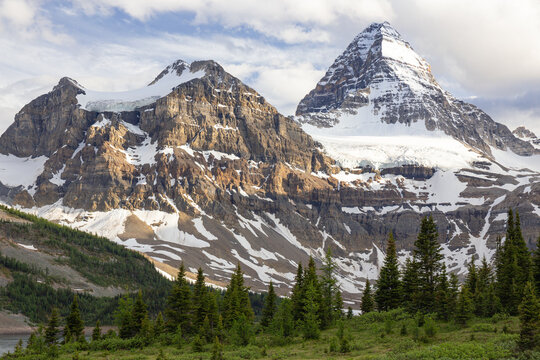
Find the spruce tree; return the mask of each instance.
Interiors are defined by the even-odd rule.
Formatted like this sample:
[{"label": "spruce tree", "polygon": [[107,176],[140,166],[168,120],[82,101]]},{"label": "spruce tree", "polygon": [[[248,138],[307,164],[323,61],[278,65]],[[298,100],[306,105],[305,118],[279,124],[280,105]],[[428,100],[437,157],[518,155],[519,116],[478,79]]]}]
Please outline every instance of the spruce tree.
[{"label": "spruce tree", "polygon": [[271,323],[270,326],[271,333],[279,338],[283,339],[292,336],[294,332],[295,324],[292,308],[292,301],[286,298],[281,301],[281,302]]},{"label": "spruce tree", "polygon": [[265,328],[269,326],[271,322],[276,311],[277,306],[276,303],[277,299],[276,295],[274,291],[273,283],[271,280],[269,284],[268,292],[264,300],[264,304],[262,312],[261,325]]},{"label": "spruce tree", "polygon": [[441,253],[441,248],[438,242],[438,234],[437,229],[432,217],[430,216],[422,219],[420,230],[417,239],[414,244],[415,247],[413,253],[417,265],[418,273],[418,293],[415,297],[416,307],[420,312],[433,312],[435,303],[435,291],[437,279],[442,266],[443,255]]},{"label": "spruce tree", "polygon": [[215,336],[213,345],[212,352],[211,360],[224,360],[223,350],[223,346],[220,342],[218,337],[216,336]]},{"label": "spruce tree", "polygon": [[295,279],[295,283],[292,292],[291,296],[293,317],[294,317],[295,321],[300,321],[303,319],[304,307],[304,296],[303,292],[304,288],[303,279],[304,274],[303,273],[302,263],[298,263],[297,273]]},{"label": "spruce tree", "polygon": [[336,267],[332,257],[331,249],[328,248],[323,265],[321,269],[320,286],[321,290],[320,319],[321,328],[325,329],[335,322],[334,321],[340,317],[342,305],[341,303],[341,296],[337,281],[334,275]]},{"label": "spruce tree", "polygon": [[521,349],[524,350],[531,350],[540,347],[540,304],[536,296],[532,282],[527,282],[524,291],[523,301],[521,303],[519,307],[520,329],[520,337],[518,342]]},{"label": "spruce tree", "polygon": [[159,312],[156,319],[154,323],[154,335],[155,337],[159,337],[163,333],[165,329],[165,325],[162,314],[163,313]]},{"label": "spruce tree", "polygon": [[119,304],[115,312],[116,323],[118,327],[118,331],[120,338],[125,339],[133,336],[132,321],[132,317],[133,302],[131,298],[127,294],[119,300]]},{"label": "spruce tree", "polygon": [[166,320],[166,325],[170,331],[175,331],[179,325],[183,334],[189,334],[192,329],[192,294],[191,289],[185,277],[185,270],[183,262],[179,269],[177,277],[168,297],[164,313]]},{"label": "spruce tree", "polygon": [[361,301],[361,309],[362,313],[366,313],[370,312],[374,310],[374,303],[371,291],[371,288],[369,280],[367,278]]},{"label": "spruce tree", "polygon": [[78,301],[78,296],[75,294],[72,302],[70,312],[66,319],[66,324],[65,331],[68,330],[72,338],[78,341],[80,337],[83,336],[84,324],[81,318]]},{"label": "spruce tree", "polygon": [[143,332],[145,321],[148,322],[148,317],[147,306],[144,302],[142,296],[142,292],[139,290],[137,297],[134,303],[132,308],[131,319],[131,336],[134,336],[138,334]]},{"label": "spruce tree", "polygon": [[517,314],[518,306],[520,302],[521,295],[524,284],[523,280],[525,277],[523,273],[526,270],[519,265],[527,262],[522,259],[521,249],[524,244],[523,237],[520,238],[521,230],[517,230],[518,224],[515,223],[512,209],[509,209],[508,214],[506,237],[505,241],[497,255],[498,266],[497,271],[497,285],[498,295],[503,306],[511,315]]},{"label": "spruce tree", "polygon": [[248,288],[244,286],[244,282],[243,273],[239,263],[236,269],[226,290],[223,301],[224,315],[223,320],[226,327],[230,328],[236,320],[240,318],[243,315],[248,322],[253,319],[253,311],[250,302]]},{"label": "spruce tree", "polygon": [[471,318],[473,314],[474,306],[471,296],[470,292],[467,286],[463,286],[460,293],[458,298],[455,319],[458,324],[465,325],[470,318]]},{"label": "spruce tree", "polygon": [[303,335],[305,339],[318,339],[320,335],[320,323],[318,314],[319,312],[319,306],[317,290],[313,281],[310,281],[305,284],[304,315],[304,318],[302,324],[302,329]]},{"label": "spruce tree", "polygon": [[375,301],[379,311],[386,311],[400,307],[400,289],[401,287],[399,270],[397,258],[395,241],[391,232],[389,236],[384,264],[380,272],[379,278],[377,282],[377,289],[375,292]]},{"label": "spruce tree", "polygon": [[443,264],[442,269],[437,282],[435,300],[436,298],[435,308],[438,318],[444,320],[448,320],[452,311],[450,295],[450,287],[446,271],[446,267],[444,263]]},{"label": "spruce tree", "polygon": [[101,334],[101,329],[100,322],[98,319],[92,333],[92,341],[98,341],[100,340],[102,335]]},{"label": "spruce tree", "polygon": [[45,330],[45,342],[49,345],[56,345],[57,343],[57,338],[59,331],[58,327],[60,323],[58,310],[55,308],[53,308],[47,326]]},{"label": "spruce tree", "polygon": [[537,297],[540,297],[540,236],[537,241],[537,247],[533,254],[532,259],[532,263],[533,269],[532,271],[534,284],[535,286]]},{"label": "spruce tree", "polygon": [[203,271],[201,267],[199,267],[196,281],[193,290],[193,295],[194,315],[193,323],[195,328],[198,329],[201,327],[204,320],[207,315],[208,309],[208,304],[207,289],[205,281],[205,277]]},{"label": "spruce tree", "polygon": [[416,297],[418,296],[419,288],[418,269],[418,265],[414,259],[407,258],[403,272],[401,286],[401,299],[402,303],[407,310],[411,313],[415,313],[419,310],[416,307]]}]

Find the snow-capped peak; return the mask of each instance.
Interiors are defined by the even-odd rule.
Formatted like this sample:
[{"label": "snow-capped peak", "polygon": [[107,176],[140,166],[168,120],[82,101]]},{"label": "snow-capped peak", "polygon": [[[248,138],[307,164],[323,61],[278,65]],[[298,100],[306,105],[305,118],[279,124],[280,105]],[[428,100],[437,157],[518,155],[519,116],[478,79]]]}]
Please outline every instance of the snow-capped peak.
[{"label": "snow-capped peak", "polygon": [[191,80],[200,78],[206,75],[205,69],[198,68],[197,70],[192,69],[191,65],[182,60],[178,60],[168,66],[147,86],[138,89],[120,92],[105,92],[88,90],[83,88],[83,93],[77,95],[77,99],[82,108],[91,111],[101,112],[106,111],[117,112],[134,110],[139,107],[145,106],[153,103],[158,99],[167,95],[176,87]]},{"label": "snow-capped peak", "polygon": [[[324,146],[328,154],[348,166],[368,165],[386,167],[408,164],[417,164],[444,168],[459,167],[476,160],[478,153],[492,158],[492,148],[503,150],[510,149],[517,154],[529,156],[539,152],[532,145],[516,138],[505,126],[494,122],[489,116],[473,106],[456,99],[439,85],[433,76],[429,65],[389,23],[373,23],[359,34],[333,63],[314,89],[299,103],[296,114],[304,129]],[[417,153],[411,150],[416,146],[429,143],[433,145],[431,149],[419,148]],[[373,139],[380,136],[379,141],[384,147],[374,147]],[[457,152],[450,154],[445,149],[461,149]],[[351,151],[355,147],[359,156],[352,156]],[[427,137],[434,140],[421,140]],[[452,157],[456,160],[448,163]],[[431,154],[438,154],[434,159]]]}]

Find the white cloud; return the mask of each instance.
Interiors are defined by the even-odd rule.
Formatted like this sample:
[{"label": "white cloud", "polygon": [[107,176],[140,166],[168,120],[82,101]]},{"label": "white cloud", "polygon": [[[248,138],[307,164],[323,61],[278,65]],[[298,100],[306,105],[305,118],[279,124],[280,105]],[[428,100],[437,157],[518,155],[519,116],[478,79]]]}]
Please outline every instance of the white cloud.
[{"label": "white cloud", "polygon": [[[71,30],[52,23],[43,0],[0,0],[0,79],[0,107],[14,109],[13,100],[6,92],[8,86],[22,79],[38,78],[44,75],[56,79],[65,75],[73,77],[89,88],[113,91],[143,86],[166,65],[179,57],[186,60],[215,59],[228,71],[256,89],[283,113],[292,114],[298,102],[314,85],[334,59],[361,30],[371,22],[389,20],[412,46],[431,63],[434,75],[459,96],[502,97],[529,91],[540,85],[540,2],[536,0],[455,0],[449,1],[417,0],[281,0],[265,1],[239,0],[221,1],[217,0],[191,1],[163,0],[72,0],[74,7],[64,2],[58,13],[70,18],[80,16],[81,12],[107,17],[120,10],[139,20],[148,21],[172,10],[193,13],[192,24],[208,30],[202,35],[169,33],[152,29],[144,35],[113,34],[109,37],[89,34],[81,41],[76,34],[67,35]],[[21,107],[34,93],[29,91],[27,95],[16,95]],[[525,119],[526,108],[521,105],[521,116],[514,112],[512,117]]]}]

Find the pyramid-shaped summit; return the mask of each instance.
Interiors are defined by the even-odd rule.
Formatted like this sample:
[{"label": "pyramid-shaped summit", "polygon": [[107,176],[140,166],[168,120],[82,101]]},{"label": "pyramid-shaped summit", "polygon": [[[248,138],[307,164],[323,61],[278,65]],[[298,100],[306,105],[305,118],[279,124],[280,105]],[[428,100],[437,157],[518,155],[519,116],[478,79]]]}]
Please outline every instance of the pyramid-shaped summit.
[{"label": "pyramid-shaped summit", "polygon": [[344,133],[350,136],[385,134],[389,128],[384,125],[395,124],[390,131],[415,135],[415,129],[421,133],[439,131],[463,143],[488,156],[492,155],[491,148],[505,150],[510,149],[517,154],[529,156],[537,151],[529,144],[516,138],[507,127],[494,121],[484,112],[472,105],[456,99],[439,85],[431,73],[430,65],[420,56],[414,50],[388,22],[371,24],[355,38],[329,68],[325,75],[309,93],[302,99],[297,108],[296,114],[300,122],[308,125],[303,128],[314,136],[321,132],[316,128],[331,128],[325,134]]}]

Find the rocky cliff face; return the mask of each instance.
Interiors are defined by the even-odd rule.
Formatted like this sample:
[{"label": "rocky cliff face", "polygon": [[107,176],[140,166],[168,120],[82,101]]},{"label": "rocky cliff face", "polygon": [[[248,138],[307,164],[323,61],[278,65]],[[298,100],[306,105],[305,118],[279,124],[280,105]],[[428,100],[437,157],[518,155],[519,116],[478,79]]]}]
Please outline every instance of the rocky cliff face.
[{"label": "rocky cliff face", "polygon": [[[238,262],[242,264],[252,288],[263,289],[272,278],[280,293],[285,294],[294,277],[297,264],[312,255],[319,261],[329,246],[334,252],[341,277],[340,282],[348,301],[358,301],[364,279],[376,277],[388,232],[395,232],[401,257],[406,256],[411,248],[422,216],[432,213],[439,225],[440,238],[451,269],[459,272],[472,253],[491,257],[496,236],[503,233],[504,215],[509,205],[520,211],[525,236],[532,245],[539,229],[540,186],[538,172],[510,170],[481,155],[471,167],[455,170],[441,169],[435,166],[408,164],[384,168],[345,168],[326,155],[327,149],[307,134],[298,123],[281,115],[256,92],[212,61],[177,62],[169,66],[145,88],[130,92],[111,94],[94,92],[67,78],[62,79],[54,89],[25,106],[0,140],[0,193],[5,201],[56,221],[106,236],[123,245],[146,253],[155,259],[176,266],[183,260],[192,271],[200,265],[214,280],[226,280]],[[337,91],[326,103],[339,102],[352,104],[348,97]]]}]

